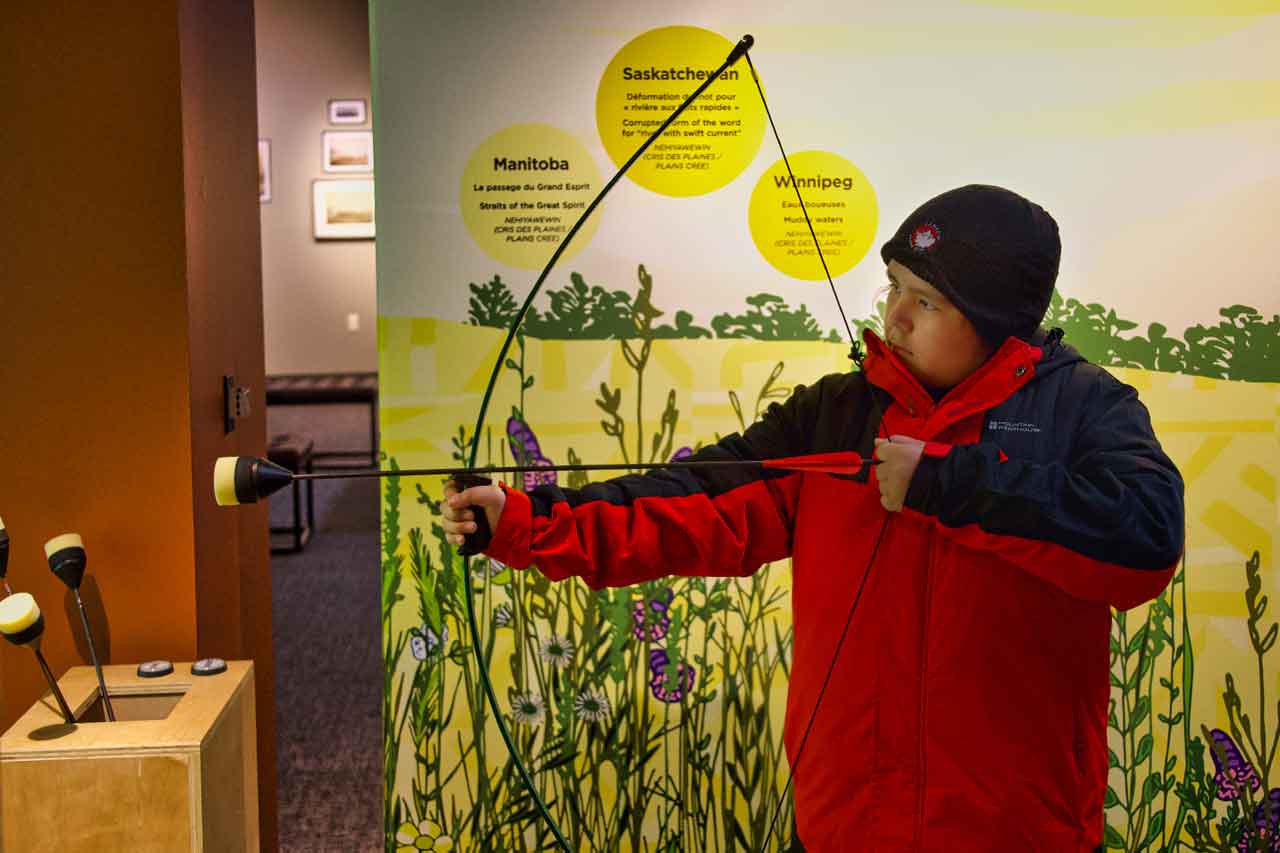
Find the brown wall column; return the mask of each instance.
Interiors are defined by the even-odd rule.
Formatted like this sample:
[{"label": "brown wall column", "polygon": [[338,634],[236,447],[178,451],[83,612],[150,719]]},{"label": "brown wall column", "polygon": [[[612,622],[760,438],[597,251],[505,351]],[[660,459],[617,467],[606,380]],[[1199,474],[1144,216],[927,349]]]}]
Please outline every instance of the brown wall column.
[{"label": "brown wall column", "polygon": [[[33,593],[46,617],[45,653],[56,674],[88,661],[69,595],[43,562],[42,542],[62,532],[80,532],[90,557],[86,585],[105,662],[128,664],[155,658],[187,660],[206,655],[255,660],[263,850],[276,849],[276,784],[269,566],[265,506],[222,511],[212,503],[211,466],[216,455],[265,454],[261,275],[256,176],[256,99],[253,10],[250,0],[71,3],[53,1],[10,8],[0,32],[0,76],[10,104],[0,117],[0,142],[6,152],[0,187],[8,214],[0,236],[0,512],[13,540],[8,578],[14,589]],[[0,643],[0,727],[6,728],[43,693],[43,682],[30,652]],[[228,436],[222,431],[222,374],[254,389],[254,412]]]}]

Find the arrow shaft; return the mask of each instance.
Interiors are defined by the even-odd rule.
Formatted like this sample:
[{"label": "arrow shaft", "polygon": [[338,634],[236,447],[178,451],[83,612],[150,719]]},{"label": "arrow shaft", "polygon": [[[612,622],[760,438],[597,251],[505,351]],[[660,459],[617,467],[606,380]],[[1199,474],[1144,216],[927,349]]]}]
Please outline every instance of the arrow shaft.
[{"label": "arrow shaft", "polygon": [[709,460],[700,462],[686,462],[682,461],[646,466],[623,463],[579,464],[567,464],[540,466],[502,466],[469,468],[461,467],[417,469],[373,469],[357,471],[301,473],[294,476],[297,480],[318,479],[405,476],[448,476],[466,474],[480,475],[514,473],[628,470],[634,470],[638,468],[651,469],[661,467],[762,467],[760,460]]},{"label": "arrow shaft", "polygon": [[[565,464],[541,466],[502,466],[469,468],[459,467],[412,469],[373,469],[349,471],[331,471],[293,474],[295,480],[342,479],[351,478],[376,478],[396,476],[435,476],[513,474],[548,472],[599,471],[632,471],[638,469],[652,470],[659,468],[712,468],[723,467],[788,469],[787,460],[683,460],[651,465],[637,465],[625,463],[578,464]],[[880,460],[872,459],[848,465],[848,473],[856,473],[862,466],[879,464]],[[796,459],[796,469],[803,469],[801,461]]]}]

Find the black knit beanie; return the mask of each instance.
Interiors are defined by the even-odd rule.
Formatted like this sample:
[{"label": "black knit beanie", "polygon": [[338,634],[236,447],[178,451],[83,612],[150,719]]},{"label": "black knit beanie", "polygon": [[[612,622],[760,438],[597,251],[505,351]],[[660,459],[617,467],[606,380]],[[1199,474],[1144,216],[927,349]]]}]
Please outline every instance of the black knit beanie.
[{"label": "black knit beanie", "polygon": [[970,185],[946,192],[926,202],[906,218],[893,237],[880,248],[885,264],[894,259],[941,291],[962,312],[986,341],[998,348],[1009,336],[1027,339],[1036,331],[1049,305],[1059,266],[1061,247],[1056,221],[1043,208],[1011,191],[996,186]]}]

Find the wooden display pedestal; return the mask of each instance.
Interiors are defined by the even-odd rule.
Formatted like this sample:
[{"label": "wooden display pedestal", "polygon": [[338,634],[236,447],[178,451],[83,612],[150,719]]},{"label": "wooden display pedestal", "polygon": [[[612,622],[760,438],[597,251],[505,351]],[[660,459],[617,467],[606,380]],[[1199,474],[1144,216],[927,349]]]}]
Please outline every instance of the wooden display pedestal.
[{"label": "wooden display pedestal", "polygon": [[117,720],[105,723],[94,670],[84,666],[71,669],[58,681],[78,724],[66,725],[51,694],[43,697],[0,740],[0,849],[6,853],[79,853],[176,853],[180,851],[259,851],[253,664],[249,661],[230,661],[226,672],[211,676],[192,676],[190,663],[175,663],[172,675],[141,679],[133,666],[105,666],[105,679]]}]

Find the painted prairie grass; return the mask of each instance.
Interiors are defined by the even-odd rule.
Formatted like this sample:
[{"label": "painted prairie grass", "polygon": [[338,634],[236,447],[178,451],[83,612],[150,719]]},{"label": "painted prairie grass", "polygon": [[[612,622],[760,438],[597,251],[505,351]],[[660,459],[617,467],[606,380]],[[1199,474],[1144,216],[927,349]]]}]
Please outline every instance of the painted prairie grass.
[{"label": "painted prairie grass", "polygon": [[[471,566],[484,660],[505,700],[504,714],[544,801],[563,830],[583,850],[758,849],[764,842],[769,820],[780,807],[784,826],[790,823],[790,804],[780,802],[787,768],[781,745],[781,711],[791,651],[786,566],[767,566],[747,579],[665,578],[622,589],[592,590],[577,580],[553,584],[535,570],[517,571],[483,557]],[[538,850],[551,841],[501,744],[495,741],[465,626],[462,565],[438,524],[439,498],[418,485],[416,501],[432,519],[427,529],[400,529],[401,489],[397,478],[388,478],[384,492],[383,590],[386,669],[387,849],[401,851],[425,836],[415,828],[427,825],[460,849]],[[641,266],[639,291],[624,306],[630,337],[619,342],[633,378],[626,389],[600,385],[601,432],[637,470],[689,454],[692,448],[673,448],[680,413],[674,388],[659,397],[663,407],[649,427],[644,380],[662,314],[651,302],[652,281]],[[546,456],[526,416],[526,394],[537,382],[526,370],[524,333],[503,365],[519,388],[503,437],[483,436],[486,465],[515,461],[536,467]],[[557,317],[589,322],[592,311],[616,302],[577,281],[553,302]],[[779,363],[757,397],[757,408],[784,392]],[[492,287],[478,311],[500,316],[507,301]],[[554,472],[523,474],[517,488],[555,482]],[[453,440],[455,461],[463,461],[471,439],[461,427]],[[581,488],[586,475],[575,475],[566,484]],[[412,604],[414,616],[407,623],[402,614]]]},{"label": "painted prairie grass", "polygon": [[1227,720],[1227,730],[1212,728],[1192,719],[1191,698],[1195,684],[1195,661],[1186,598],[1185,562],[1166,591],[1148,607],[1141,622],[1131,622],[1127,613],[1115,613],[1111,642],[1110,785],[1107,789],[1105,843],[1108,850],[1221,853],[1275,853],[1280,850],[1280,788],[1273,787],[1277,743],[1280,739],[1280,703],[1269,709],[1268,682],[1275,675],[1268,663],[1280,626],[1265,619],[1269,600],[1262,593],[1260,554],[1255,551],[1244,566],[1248,635],[1257,670],[1248,674],[1248,689],[1228,671],[1220,693]]},{"label": "painted prairie grass", "polygon": [[[744,581],[696,578],[655,581],[624,589],[591,590],[579,582],[551,583],[535,571],[516,571],[483,558],[473,573],[486,659],[507,706],[504,710],[522,756],[561,828],[585,850],[759,849],[787,777],[779,722],[768,698],[784,688],[791,649],[783,568],[767,567]],[[398,602],[415,595],[417,626],[387,630],[387,748],[388,850],[404,826],[436,821],[462,849],[536,850],[548,840],[505,752],[494,745],[460,606],[461,565],[434,524],[429,537],[412,528],[405,537],[404,560],[386,559],[385,601]],[[388,481],[387,502],[400,494],[393,478]]]},{"label": "painted prairie grass", "polygon": [[[480,558],[471,573],[485,665],[493,675],[520,756],[565,835],[584,851],[760,850],[775,812],[789,826],[792,805],[782,797],[788,767],[781,746],[782,709],[792,652],[787,565],[766,566],[748,579],[662,578],[629,588],[594,591],[577,581],[552,584],[536,571],[520,571]],[[438,522],[440,494],[417,485],[415,507],[394,477],[385,480],[382,539],[386,848],[397,853],[416,849],[518,851],[544,850],[552,841],[499,738],[482,694],[463,605],[466,577]],[[1258,671],[1224,680],[1227,729],[1209,729],[1191,717],[1195,664],[1184,564],[1165,593],[1148,607],[1116,615],[1112,625],[1106,847],[1129,852],[1190,850],[1226,853],[1280,853],[1280,790],[1273,788],[1280,705],[1268,708],[1266,660],[1276,642],[1256,555],[1245,566],[1249,635]],[[632,375],[621,385],[601,384],[596,404],[601,414],[599,443],[641,469],[693,451],[674,447],[681,402],[674,388],[655,394],[644,385],[654,339],[736,337],[776,340],[829,339],[803,305],[795,309],[776,296],[757,294],[741,312],[716,315],[706,328],[683,310],[667,325],[652,300],[653,282],[641,265],[635,293],[590,285],[577,274],[528,318],[504,367],[517,386],[506,425],[493,424],[482,437],[485,462],[537,464],[545,457],[528,410],[536,378],[526,369],[526,336],[616,339]],[[1066,327],[1069,339],[1101,364],[1195,373],[1232,379],[1275,379],[1276,320],[1239,305],[1222,311],[1217,325],[1192,327],[1178,340],[1153,323],[1144,337],[1106,308],[1056,296],[1046,324]],[[470,322],[504,328],[514,317],[516,301],[497,277],[471,288]],[[787,393],[780,362],[750,405],[730,390],[729,403],[742,427]],[[460,427],[453,439],[455,460],[462,461],[473,437]],[[555,478],[542,471],[512,484],[527,489]],[[407,504],[425,521],[406,530],[400,513]],[[565,485],[581,488],[586,475],[570,475]],[[565,449],[567,462],[582,461],[574,447]]]}]

